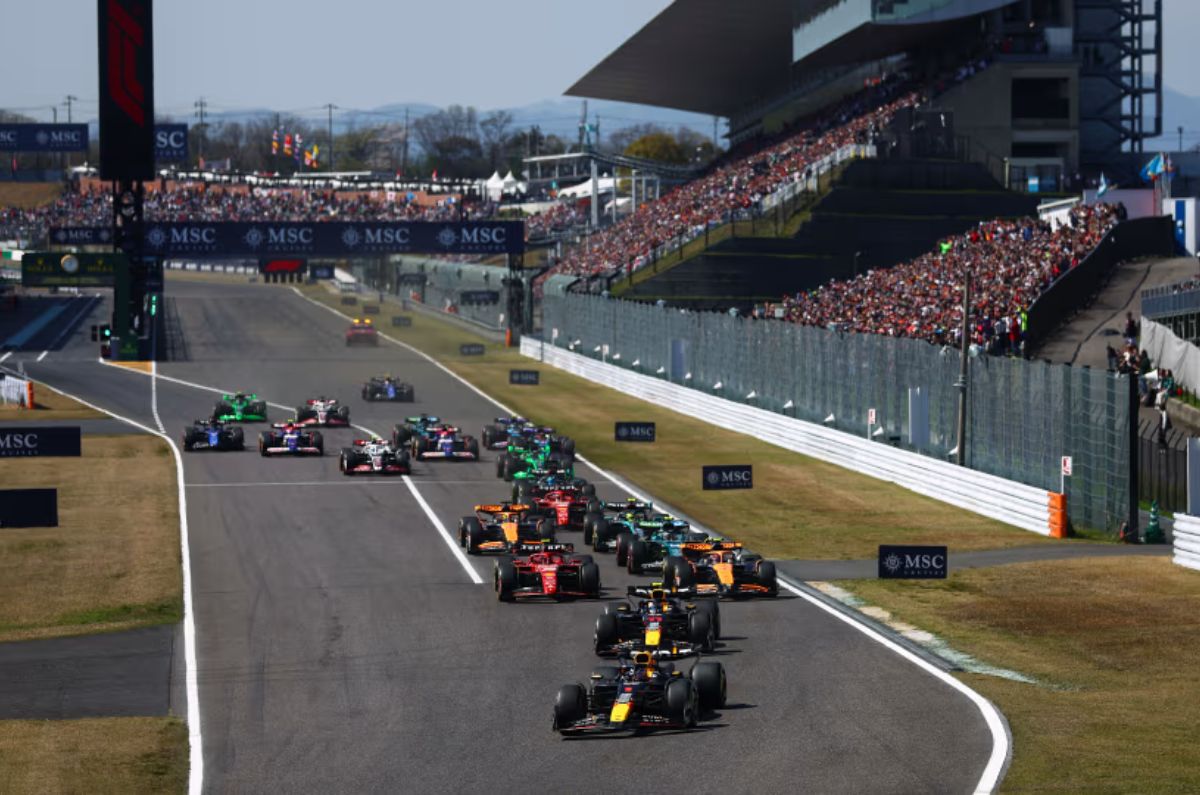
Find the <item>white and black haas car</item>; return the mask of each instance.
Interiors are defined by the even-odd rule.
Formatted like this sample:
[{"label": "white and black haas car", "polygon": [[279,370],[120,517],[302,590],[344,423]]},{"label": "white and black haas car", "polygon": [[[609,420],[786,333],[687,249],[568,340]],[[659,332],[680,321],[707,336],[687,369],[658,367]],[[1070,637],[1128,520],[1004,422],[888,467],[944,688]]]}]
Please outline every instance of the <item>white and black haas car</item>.
[{"label": "white and black haas car", "polygon": [[349,406],[343,405],[335,398],[331,399],[323,397],[309,399],[296,408],[295,425],[301,426],[348,427],[350,423],[350,411]]},{"label": "white and black haas car", "polygon": [[230,451],[239,451],[244,449],[244,433],[242,427],[229,425],[216,420],[197,419],[192,425],[185,427],[182,436],[183,451],[207,450]]},{"label": "white and black haas car", "polygon": [[410,458],[407,451],[379,438],[354,440],[352,447],[343,448],[340,456],[339,467],[345,476],[351,476],[359,474],[406,475],[411,473]]},{"label": "white and black haas car", "polygon": [[323,438],[321,432],[304,428],[292,421],[278,424],[271,430],[261,432],[259,439],[259,451],[262,456],[285,455],[305,456],[310,455],[323,455]]},{"label": "white and black haas car", "polygon": [[418,460],[435,459],[479,461],[480,451],[479,442],[475,437],[461,434],[459,428],[449,425],[441,425],[428,429],[425,434],[413,436],[411,442],[414,457]]},{"label": "white and black haas car", "polygon": [[415,398],[415,390],[411,383],[403,382],[391,375],[372,376],[362,387],[362,400],[367,401],[413,402]]}]

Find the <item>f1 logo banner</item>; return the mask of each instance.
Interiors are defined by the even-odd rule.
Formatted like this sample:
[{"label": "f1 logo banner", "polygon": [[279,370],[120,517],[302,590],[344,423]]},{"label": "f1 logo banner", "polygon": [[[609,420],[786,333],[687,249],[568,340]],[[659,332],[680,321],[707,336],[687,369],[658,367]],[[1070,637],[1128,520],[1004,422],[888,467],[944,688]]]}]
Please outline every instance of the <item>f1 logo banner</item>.
[{"label": "f1 logo banner", "polygon": [[519,370],[515,369],[510,371],[509,383],[513,385],[538,385],[540,381],[540,373],[536,370]]},{"label": "f1 logo banner", "polygon": [[155,158],[159,161],[186,161],[188,156],[188,126],[184,124],[156,124],[155,129]]},{"label": "f1 logo banner", "polygon": [[616,442],[654,442],[656,438],[656,424],[652,422],[616,422],[614,432]]},{"label": "f1 logo banner", "polygon": [[879,579],[946,579],[948,570],[947,546],[879,545],[878,575]]},{"label": "f1 logo banner", "polygon": [[71,427],[29,427],[0,427],[0,458],[9,457],[44,457],[48,456],[65,457],[79,457],[81,453],[81,428],[77,426]]},{"label": "f1 logo banner", "polygon": [[57,502],[57,489],[40,489],[0,490],[0,528],[15,527],[58,527]]},{"label": "f1 logo banner", "polygon": [[705,465],[702,469],[703,473],[702,482],[703,490],[716,490],[749,489],[753,488],[752,465]]},{"label": "f1 logo banner", "polygon": [[155,177],[155,153],[152,0],[98,0],[99,89],[100,129],[100,177],[104,180],[147,180]]}]

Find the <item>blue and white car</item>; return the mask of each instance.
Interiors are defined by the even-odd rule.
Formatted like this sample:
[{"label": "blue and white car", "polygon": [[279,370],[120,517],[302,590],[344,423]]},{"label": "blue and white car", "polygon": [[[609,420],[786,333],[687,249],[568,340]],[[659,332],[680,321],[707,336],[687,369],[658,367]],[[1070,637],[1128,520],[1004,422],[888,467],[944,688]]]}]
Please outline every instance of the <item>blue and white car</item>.
[{"label": "blue and white car", "polygon": [[323,455],[323,437],[319,431],[304,429],[293,422],[277,423],[272,430],[261,432],[259,439],[259,452],[264,457],[275,455],[294,455],[298,456],[315,455]]},{"label": "blue and white car", "polygon": [[228,425],[217,420],[196,420],[192,425],[185,427],[182,436],[183,450],[188,452],[200,450],[239,451],[244,449],[244,432],[240,426]]},{"label": "blue and white car", "polygon": [[415,398],[415,391],[413,385],[402,381],[392,375],[373,376],[362,386],[362,399],[368,402],[379,401],[402,402],[413,402]]}]

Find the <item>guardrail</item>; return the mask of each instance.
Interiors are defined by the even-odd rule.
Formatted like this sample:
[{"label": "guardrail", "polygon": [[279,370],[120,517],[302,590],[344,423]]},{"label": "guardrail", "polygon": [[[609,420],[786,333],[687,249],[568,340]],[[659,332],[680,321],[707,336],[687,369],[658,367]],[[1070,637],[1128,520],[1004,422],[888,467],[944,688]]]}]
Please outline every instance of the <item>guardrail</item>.
[{"label": "guardrail", "polygon": [[764,442],[896,484],[924,495],[1031,532],[1050,536],[1053,523],[1061,527],[1062,519],[1050,509],[1058,495],[1034,487],[962,467],[823,426],[710,395],[691,388],[601,362],[526,337],[521,340],[521,354],[586,379],[726,429],[735,429]]},{"label": "guardrail", "polygon": [[1174,528],[1174,553],[1173,562],[1178,565],[1200,571],[1200,517],[1177,513],[1175,517]]}]

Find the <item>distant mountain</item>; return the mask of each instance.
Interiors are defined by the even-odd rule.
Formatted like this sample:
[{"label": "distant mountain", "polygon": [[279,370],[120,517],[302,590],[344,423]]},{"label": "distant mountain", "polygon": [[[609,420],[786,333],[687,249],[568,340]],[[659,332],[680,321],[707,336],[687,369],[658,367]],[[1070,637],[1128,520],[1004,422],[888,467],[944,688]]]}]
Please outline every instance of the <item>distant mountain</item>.
[{"label": "distant mountain", "polygon": [[1183,128],[1183,147],[1185,151],[1200,146],[1200,97],[1186,95],[1168,88],[1164,88],[1163,109],[1163,137],[1146,140],[1145,151],[1156,151],[1173,152],[1178,151],[1180,139],[1178,131],[1179,126]]}]

